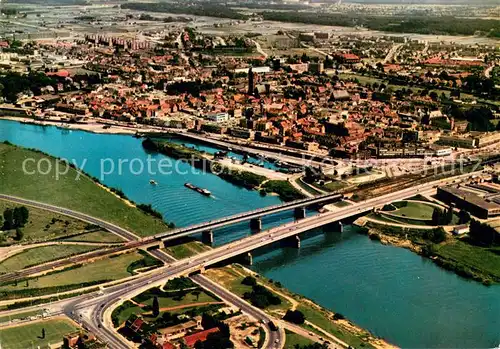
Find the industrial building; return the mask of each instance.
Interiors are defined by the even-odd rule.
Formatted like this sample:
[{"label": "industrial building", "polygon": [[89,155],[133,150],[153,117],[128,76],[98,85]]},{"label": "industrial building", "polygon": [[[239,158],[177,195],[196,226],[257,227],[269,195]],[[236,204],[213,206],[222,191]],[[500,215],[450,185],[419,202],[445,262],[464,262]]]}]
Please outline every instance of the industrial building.
[{"label": "industrial building", "polygon": [[440,187],[437,191],[437,198],[442,201],[449,204],[454,204],[459,208],[467,211],[478,218],[487,219],[494,216],[500,215],[500,204],[481,197],[469,191],[455,187]]}]

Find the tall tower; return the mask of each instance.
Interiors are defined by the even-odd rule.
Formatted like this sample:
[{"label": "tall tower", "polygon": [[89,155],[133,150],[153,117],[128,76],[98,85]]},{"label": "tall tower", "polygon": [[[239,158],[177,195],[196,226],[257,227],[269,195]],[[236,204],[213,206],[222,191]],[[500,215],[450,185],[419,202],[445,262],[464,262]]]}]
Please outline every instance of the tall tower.
[{"label": "tall tower", "polygon": [[251,66],[248,72],[248,92],[247,90],[248,95],[253,95],[254,93],[255,85],[254,78],[254,74],[252,69]]}]

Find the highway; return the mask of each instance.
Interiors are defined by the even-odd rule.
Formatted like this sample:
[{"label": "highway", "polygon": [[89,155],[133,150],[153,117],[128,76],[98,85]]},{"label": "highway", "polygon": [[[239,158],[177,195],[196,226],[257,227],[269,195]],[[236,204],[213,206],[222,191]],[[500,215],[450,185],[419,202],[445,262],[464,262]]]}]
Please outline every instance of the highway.
[{"label": "highway", "polygon": [[31,200],[24,199],[8,195],[0,194],[0,199],[8,200],[13,202],[47,210],[62,214],[94,224],[98,225],[130,241],[124,245],[95,251],[83,255],[79,255],[35,266],[11,273],[0,275],[0,282],[7,282],[26,277],[49,270],[62,267],[92,259],[103,257],[109,255],[123,252],[132,249],[158,244],[159,240],[166,241],[204,232],[204,231],[211,230],[270,214],[274,214],[299,207],[322,203],[340,199],[343,195],[330,193],[325,195],[303,199],[237,214],[212,221],[202,223],[182,228],[175,229],[158,234],[154,236],[141,239],[137,236],[128,231],[113,224],[97,218],[92,217],[83,213]]}]

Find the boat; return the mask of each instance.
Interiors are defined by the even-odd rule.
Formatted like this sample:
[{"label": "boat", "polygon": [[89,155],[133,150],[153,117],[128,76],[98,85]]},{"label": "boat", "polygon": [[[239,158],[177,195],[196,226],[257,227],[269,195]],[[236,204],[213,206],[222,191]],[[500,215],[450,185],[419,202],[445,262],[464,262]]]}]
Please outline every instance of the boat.
[{"label": "boat", "polygon": [[210,196],[211,194],[211,192],[209,190],[202,188],[196,186],[190,183],[185,183],[184,186],[188,188],[196,191],[201,194],[206,196]]},{"label": "boat", "polygon": [[152,185],[157,185],[158,183],[154,180],[152,179],[148,182]]}]

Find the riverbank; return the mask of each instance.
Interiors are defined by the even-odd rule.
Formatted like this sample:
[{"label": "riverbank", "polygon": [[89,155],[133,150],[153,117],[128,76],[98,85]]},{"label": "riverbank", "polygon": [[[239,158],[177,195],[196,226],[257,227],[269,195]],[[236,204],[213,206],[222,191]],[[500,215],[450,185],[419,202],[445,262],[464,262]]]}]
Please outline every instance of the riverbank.
[{"label": "riverbank", "polygon": [[[142,143],[145,150],[151,152],[158,152],[168,156],[188,163],[195,168],[201,171],[214,174],[231,183],[252,190],[258,190],[263,195],[274,193],[278,195],[282,201],[291,201],[303,198],[303,195],[287,181],[283,180],[271,180],[266,176],[248,171],[243,170],[239,167],[233,167],[232,164],[214,159],[214,157],[198,150],[164,140],[146,138]],[[273,172],[270,169],[265,172]]]},{"label": "riverbank", "polygon": [[77,130],[100,134],[116,134],[133,135],[138,132],[155,132],[156,130],[152,128],[142,127],[140,128],[126,127],[122,125],[114,125],[111,127],[104,128],[106,122],[110,123],[109,119],[101,123],[97,122],[85,123],[69,123],[56,120],[37,120],[27,117],[0,116],[0,119],[14,121],[26,124],[29,124],[41,126],[53,126],[67,130]]},{"label": "riverbank", "polygon": [[500,248],[487,248],[478,246],[468,243],[466,237],[460,238],[448,235],[443,242],[435,243],[428,239],[423,238],[430,232],[416,229],[403,229],[396,227],[389,227],[377,224],[373,222],[367,222],[365,226],[367,228],[366,233],[370,239],[386,244],[408,249],[421,256],[430,259],[433,263],[462,277],[480,282],[486,286],[490,286],[494,283],[500,283]]},{"label": "riverbank", "polygon": [[[130,205],[130,201],[120,189],[106,188],[93,177],[86,174],[52,156],[39,151],[27,149],[5,142],[0,144],[0,168],[2,168],[0,187],[1,193],[44,202],[85,213],[111,222],[122,226],[141,236],[151,235],[168,229],[168,225],[158,218]],[[31,167],[28,172],[23,170],[24,159],[33,159],[33,164],[45,163],[52,170],[45,174],[40,171],[32,171]],[[55,173],[59,169],[62,173]]]},{"label": "riverbank", "polygon": [[234,264],[226,267],[214,269],[208,269],[206,275],[214,281],[219,283],[236,294],[245,297],[245,293],[251,291],[253,287],[242,284],[244,278],[250,276],[255,278],[258,284],[263,286],[282,300],[280,305],[273,305],[265,308],[265,311],[274,316],[281,319],[288,309],[298,310],[304,314],[306,322],[300,326],[306,330],[312,332],[317,333],[325,338],[325,340],[334,341],[330,336],[353,347],[388,349],[396,348],[395,346],[382,339],[375,336],[348,320],[342,316],[322,307],[311,300],[301,295],[292,292],[284,287],[277,281],[270,280],[250,269],[244,267],[238,264]]}]

